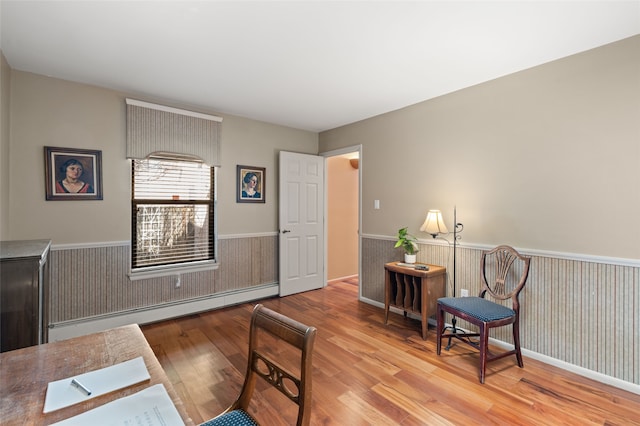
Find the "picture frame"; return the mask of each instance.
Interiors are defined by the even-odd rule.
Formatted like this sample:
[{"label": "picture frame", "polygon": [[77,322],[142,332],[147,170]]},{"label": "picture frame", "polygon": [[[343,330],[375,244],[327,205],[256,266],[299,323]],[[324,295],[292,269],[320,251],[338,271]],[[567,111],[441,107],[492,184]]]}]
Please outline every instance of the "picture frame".
[{"label": "picture frame", "polygon": [[47,201],[58,200],[69,201],[92,200],[103,200],[102,185],[102,152],[98,150],[52,147],[44,146],[45,164],[45,192]]},{"label": "picture frame", "polygon": [[266,173],[266,169],[262,167],[249,166],[243,165],[237,165],[237,203],[265,203],[265,195],[266,187],[265,183]]}]

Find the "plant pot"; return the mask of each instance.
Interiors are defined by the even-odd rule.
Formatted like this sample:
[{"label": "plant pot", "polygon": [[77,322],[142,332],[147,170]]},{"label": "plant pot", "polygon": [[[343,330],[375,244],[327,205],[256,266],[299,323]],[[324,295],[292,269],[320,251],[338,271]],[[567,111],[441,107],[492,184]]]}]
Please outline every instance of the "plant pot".
[{"label": "plant pot", "polygon": [[405,253],[404,256],[404,262],[409,264],[413,264],[416,263],[416,256],[414,253],[413,255]]}]

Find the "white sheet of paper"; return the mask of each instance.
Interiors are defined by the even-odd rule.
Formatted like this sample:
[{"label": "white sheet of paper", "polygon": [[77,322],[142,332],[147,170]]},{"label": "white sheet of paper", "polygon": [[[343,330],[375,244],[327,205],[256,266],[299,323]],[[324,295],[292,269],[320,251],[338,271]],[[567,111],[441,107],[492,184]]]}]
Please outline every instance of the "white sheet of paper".
[{"label": "white sheet of paper", "polygon": [[104,425],[114,426],[118,425],[127,426],[174,426],[185,425],[163,385],[157,384],[132,395],[121,398],[81,414],[54,424],[58,426],[71,426]]},{"label": "white sheet of paper", "polygon": [[[142,356],[134,359],[108,367],[49,383],[47,389],[43,411],[45,413],[57,410],[134,384],[150,379],[150,377]],[[71,384],[72,379],[75,379],[91,391],[91,395],[87,395]]]}]

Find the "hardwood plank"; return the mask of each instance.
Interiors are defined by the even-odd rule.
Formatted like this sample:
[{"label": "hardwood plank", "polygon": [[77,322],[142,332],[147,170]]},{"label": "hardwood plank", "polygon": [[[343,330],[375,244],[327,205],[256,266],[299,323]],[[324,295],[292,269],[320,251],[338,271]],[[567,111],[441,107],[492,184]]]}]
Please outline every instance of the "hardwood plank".
[{"label": "hardwood plank", "polygon": [[348,391],[338,397],[338,400],[350,409],[353,413],[353,418],[358,420],[348,422],[344,424],[355,424],[390,425],[395,425],[399,423],[385,415],[385,413],[378,410],[356,394],[350,391]]},{"label": "hardwood plank", "polygon": [[[480,424],[509,425],[591,425],[640,425],[640,395],[626,392],[525,357],[523,369],[519,368],[513,356],[488,365],[486,384],[478,383],[478,353],[466,345],[457,344],[440,356],[435,354],[435,336],[431,331],[425,341],[420,337],[420,321],[390,313],[389,325],[384,325],[384,310],[357,300],[358,289],[356,280],[335,281],[325,288],[286,297],[266,299],[259,303],[318,329],[313,359],[313,395],[311,425],[463,425]],[[143,326],[143,332],[193,420],[199,422],[209,419],[225,409],[238,395],[246,367],[249,322],[254,303],[240,305]],[[291,425],[293,411],[284,400],[270,401],[273,390],[258,382],[251,413],[268,425]],[[290,360],[290,354],[282,348],[277,348],[283,359]]]}]

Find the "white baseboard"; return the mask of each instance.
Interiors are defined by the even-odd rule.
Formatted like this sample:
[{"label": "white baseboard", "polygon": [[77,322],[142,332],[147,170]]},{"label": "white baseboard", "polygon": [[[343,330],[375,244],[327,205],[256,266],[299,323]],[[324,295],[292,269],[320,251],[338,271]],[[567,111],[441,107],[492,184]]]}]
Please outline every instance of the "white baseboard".
[{"label": "white baseboard", "polygon": [[345,276],[337,278],[334,278],[330,280],[328,280],[327,284],[329,284],[337,282],[351,279],[356,278],[360,275],[356,274],[355,274],[353,275]]},{"label": "white baseboard", "polygon": [[[636,394],[640,395],[640,385],[629,382],[591,370],[542,354],[523,348],[521,348],[523,355],[541,362],[545,363],[599,382],[608,385]],[[490,338],[491,343],[506,349],[513,349],[513,345],[496,339]],[[384,304],[368,298],[360,298],[361,301],[384,309]],[[396,308],[390,307],[390,311],[403,315],[402,310]],[[409,313],[410,317],[420,320],[416,315]],[[429,324],[435,325],[435,321],[429,318]]]},{"label": "white baseboard", "polygon": [[[552,357],[529,350],[525,348],[521,348],[522,353],[523,355],[539,361],[585,377],[632,393],[640,395],[640,385],[639,385],[610,376],[569,363]],[[494,339],[490,339],[493,343],[506,349],[513,348],[513,345]]]},{"label": "white baseboard", "polygon": [[145,324],[220,308],[279,295],[279,287],[278,283],[267,285],[244,290],[226,293],[180,303],[173,303],[154,308],[121,312],[105,316],[88,318],[51,324],[49,330],[49,342],[56,341],[93,333],[129,324]]}]

